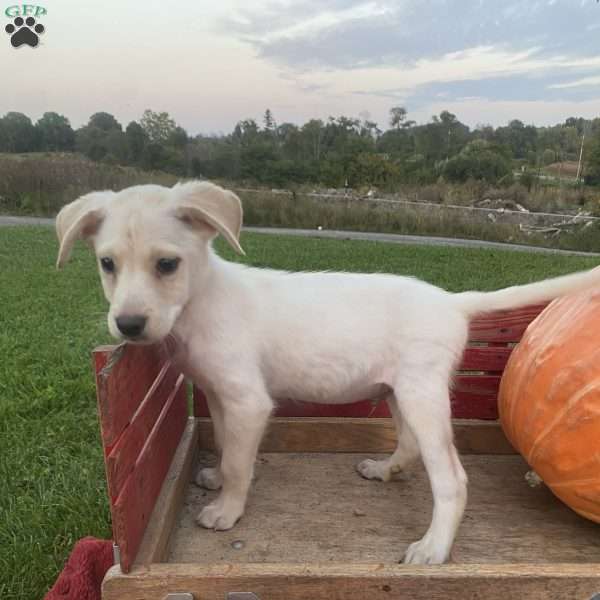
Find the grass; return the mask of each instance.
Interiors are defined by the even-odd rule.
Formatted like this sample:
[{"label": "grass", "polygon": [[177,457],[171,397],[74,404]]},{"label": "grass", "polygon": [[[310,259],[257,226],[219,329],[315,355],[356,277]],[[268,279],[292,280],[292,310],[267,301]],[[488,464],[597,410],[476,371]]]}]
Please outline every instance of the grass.
[{"label": "grass", "polygon": [[[105,306],[91,254],[81,246],[64,272],[55,271],[56,242],[50,228],[29,227],[0,229],[0,291],[2,302],[0,333],[0,482],[0,599],[5,600],[36,600],[42,597],[55,579],[75,541],[84,536],[110,537],[110,518],[107,503],[100,440],[98,432],[90,354],[91,348],[108,340],[105,322]],[[414,275],[455,291],[471,288],[490,289],[516,283],[522,283],[594,266],[596,261],[590,258],[519,253],[506,251],[397,245],[359,241],[344,241],[247,234],[241,239],[247,253],[246,261],[254,265],[294,270],[319,270],[378,271]],[[220,241],[217,249],[229,258],[234,256]]]}]

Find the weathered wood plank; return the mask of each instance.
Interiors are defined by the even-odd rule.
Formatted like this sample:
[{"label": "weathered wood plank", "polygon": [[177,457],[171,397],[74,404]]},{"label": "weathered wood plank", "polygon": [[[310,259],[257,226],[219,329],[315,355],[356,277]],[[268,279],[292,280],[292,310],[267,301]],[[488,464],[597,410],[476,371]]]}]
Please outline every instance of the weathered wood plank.
[{"label": "weathered wood plank", "polygon": [[568,598],[590,600],[600,589],[600,571],[597,565],[487,565],[483,564],[428,566],[410,566],[387,564],[253,564],[237,565],[224,563],[204,565],[194,564],[157,564],[147,568],[137,568],[125,577],[115,567],[108,573],[103,584],[103,600],[164,600],[167,594],[176,591],[186,591],[203,600],[222,600],[232,591],[254,592],[261,600],[386,600],[405,598],[413,600],[474,600],[484,598],[495,599],[564,600]]},{"label": "weathered wood plank", "polygon": [[96,385],[100,423],[105,453],[108,454],[120,435],[128,424],[158,375],[164,360],[161,347],[153,346],[120,345],[116,347],[105,347],[94,350],[94,358],[96,370]]},{"label": "weathered wood plank", "polygon": [[[368,453],[391,452],[396,448],[396,432],[391,419],[346,418],[320,418],[302,417],[298,418],[272,418],[261,445],[262,452],[360,452]],[[515,451],[507,440],[498,422],[467,420],[456,420],[454,424],[455,442],[460,452],[476,454],[514,454]],[[213,428],[210,419],[200,418],[198,422],[200,449],[214,450]]]},{"label": "weathered wood plank", "polygon": [[183,376],[180,376],[152,431],[148,437],[140,453],[133,470],[126,480],[118,497],[112,506],[113,530],[115,541],[119,546],[121,557],[121,567],[126,573],[134,561],[145,530],[173,456],[180,440],[187,421],[187,399],[183,382]]},{"label": "weathered wood plank", "polygon": [[176,519],[178,510],[180,509],[185,491],[189,484],[198,449],[198,432],[196,420],[190,417],[170,466],[143,537],[135,562],[140,565],[148,565],[165,560],[170,536]]},{"label": "weathered wood plank", "polygon": [[163,407],[171,395],[180,374],[167,361],[163,366],[155,381],[148,391],[144,399],[133,416],[130,424],[126,427],[106,458],[106,468],[109,496],[114,501],[120,492],[126,479],[134,468],[137,458]]},{"label": "weathered wood plank", "polygon": [[[216,534],[198,527],[195,520],[201,509],[216,498],[217,492],[207,492],[190,483],[173,532],[167,562],[172,563],[309,563],[313,562],[393,564],[398,562],[409,545],[426,532],[431,520],[433,504],[430,482],[422,464],[416,463],[407,472],[385,483],[363,479],[356,473],[356,465],[366,459],[381,459],[390,454],[354,453],[260,453],[255,466],[255,475],[243,517],[231,531]],[[507,563],[531,564],[572,563],[600,563],[599,527],[580,517],[562,503],[544,486],[530,488],[524,477],[529,468],[520,455],[482,455],[466,454],[461,460],[469,481],[466,510],[451,553],[452,561],[457,564],[485,563],[499,565]],[[211,456],[201,452],[199,464],[203,467],[214,464]],[[244,548],[232,548],[235,539],[245,540]]]}]

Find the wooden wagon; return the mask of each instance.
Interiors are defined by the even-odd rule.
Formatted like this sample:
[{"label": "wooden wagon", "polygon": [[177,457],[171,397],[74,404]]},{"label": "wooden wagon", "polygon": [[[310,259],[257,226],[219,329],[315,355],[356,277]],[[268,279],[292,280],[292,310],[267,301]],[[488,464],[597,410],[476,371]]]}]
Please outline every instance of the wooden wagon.
[{"label": "wooden wagon", "polygon": [[210,532],[193,523],[197,512],[217,494],[197,487],[191,482],[199,464],[208,464],[213,443],[211,422],[201,390],[194,390],[193,411],[189,406],[186,384],[161,347],[101,347],[94,352],[100,417],[114,534],[116,563],[103,582],[103,600],[350,600],[520,598],[600,600],[600,529],[561,504],[544,486],[530,487],[524,478],[529,468],[506,440],[497,420],[497,393],[502,372],[514,345],[542,306],[491,314],[473,321],[469,341],[452,394],[456,442],[470,481],[468,506],[449,564],[429,567],[397,564],[408,544],[422,536],[430,522],[432,502],[425,470],[417,468],[410,478],[385,483],[362,480],[353,468],[363,458],[393,451],[396,437],[384,403],[363,402],[337,407],[288,402],[280,404],[262,444],[245,515],[232,531]]}]

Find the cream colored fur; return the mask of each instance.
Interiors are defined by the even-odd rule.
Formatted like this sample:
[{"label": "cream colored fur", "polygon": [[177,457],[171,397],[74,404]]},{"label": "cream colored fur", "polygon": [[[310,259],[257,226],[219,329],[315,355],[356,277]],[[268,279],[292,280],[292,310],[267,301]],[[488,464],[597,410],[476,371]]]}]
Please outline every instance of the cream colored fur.
[{"label": "cream colored fur", "polygon": [[[387,400],[398,431],[398,448],[390,458],[381,461],[365,460],[356,467],[365,478],[386,480],[421,456],[430,479],[434,502],[432,522],[424,537],[408,547],[405,563],[441,563],[447,561],[467,499],[467,479],[453,442],[448,391],[449,381],[466,343],[469,317],[480,312],[538,302],[600,283],[600,271],[591,271],[490,293],[472,292],[453,294],[412,278],[379,274],[317,273],[291,273],[247,267],[223,260],[212,251],[211,239],[220,232],[238,253],[243,210],[236,195],[206,182],[190,182],[173,187],[139,186],[116,192],[91,193],[65,207],[56,218],[60,244],[58,264],[64,264],[76,239],[85,238],[91,243],[98,259],[103,289],[109,302],[108,328],[115,337],[124,339],[116,319],[134,315],[145,317],[143,332],[133,342],[152,343],[171,337],[177,341],[182,370],[207,393],[220,457],[217,467],[200,471],[197,482],[211,489],[222,488],[219,497],[198,514],[198,523],[210,529],[231,529],[243,513],[258,447],[273,405],[282,397],[321,403],[345,403],[366,398]],[[180,260],[173,274],[159,273],[159,260]],[[114,272],[104,272],[111,260]]]}]

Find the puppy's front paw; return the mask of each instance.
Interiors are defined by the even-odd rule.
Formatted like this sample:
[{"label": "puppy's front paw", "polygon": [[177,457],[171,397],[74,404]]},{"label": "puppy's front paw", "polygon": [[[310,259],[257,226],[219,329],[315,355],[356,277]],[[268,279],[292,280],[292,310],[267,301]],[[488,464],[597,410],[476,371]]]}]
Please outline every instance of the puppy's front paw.
[{"label": "puppy's front paw", "polygon": [[434,539],[426,534],[422,539],[410,545],[407,550],[403,562],[407,564],[432,565],[437,564],[441,564],[447,561],[449,557],[449,551],[444,547],[435,543]]},{"label": "puppy's front paw", "polygon": [[373,480],[389,481],[391,474],[391,469],[387,466],[386,461],[379,461],[370,459],[366,459],[356,465],[356,469],[361,476],[366,479]]},{"label": "puppy's front paw", "polygon": [[219,530],[226,530],[231,529],[243,514],[243,507],[226,506],[217,499],[216,501],[203,508],[196,519],[197,524],[208,529]]},{"label": "puppy's front paw", "polygon": [[219,468],[217,466],[213,468],[204,468],[199,470],[195,480],[196,485],[211,490],[219,490],[222,486],[222,476]]}]

